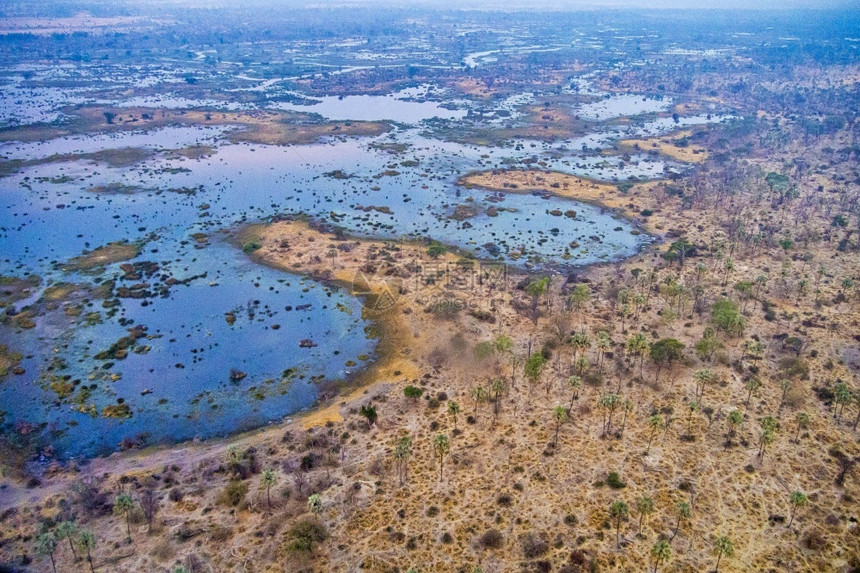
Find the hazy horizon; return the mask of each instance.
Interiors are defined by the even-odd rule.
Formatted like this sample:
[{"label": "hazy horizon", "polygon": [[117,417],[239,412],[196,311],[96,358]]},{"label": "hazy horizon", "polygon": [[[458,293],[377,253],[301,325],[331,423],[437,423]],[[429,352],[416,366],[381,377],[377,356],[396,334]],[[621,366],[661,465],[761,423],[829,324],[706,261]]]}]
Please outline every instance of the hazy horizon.
[{"label": "hazy horizon", "polygon": [[[496,0],[319,0],[311,2],[300,2],[296,0],[246,0],[241,7],[269,5],[282,8],[293,5],[306,8],[369,7],[379,6],[384,7],[493,10],[571,11],[609,9],[656,10],[732,10],[755,11],[850,10],[860,9],[860,0],[764,0],[754,3],[741,0],[723,0],[716,2],[712,0],[514,0],[503,2]],[[17,15],[36,14],[41,15],[72,10],[106,9],[112,7],[119,9],[140,8],[145,9],[161,5],[186,6],[197,8],[230,8],[237,7],[235,2],[228,0],[60,0],[47,5],[41,0],[12,0],[0,9],[0,18],[5,12]]]}]

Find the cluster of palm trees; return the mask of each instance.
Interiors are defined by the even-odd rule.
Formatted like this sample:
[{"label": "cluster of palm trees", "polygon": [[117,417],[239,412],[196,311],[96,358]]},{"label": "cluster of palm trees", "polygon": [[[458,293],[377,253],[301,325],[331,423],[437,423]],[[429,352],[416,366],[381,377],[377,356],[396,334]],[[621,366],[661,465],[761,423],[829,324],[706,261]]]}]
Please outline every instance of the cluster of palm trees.
[{"label": "cluster of palm trees", "polygon": [[[60,523],[54,530],[44,532],[37,537],[35,550],[38,554],[49,557],[53,569],[56,573],[56,565],[54,555],[57,548],[66,540],[75,562],[80,559],[79,550],[85,555],[91,571],[95,571],[92,555],[96,545],[96,538],[91,530],[80,529],[75,521],[67,520]],[[124,518],[127,541],[132,542],[131,519],[137,502],[129,493],[121,492],[114,498],[113,513]],[[152,513],[154,517],[154,508]]]},{"label": "cluster of palm trees", "polygon": [[[676,503],[676,513],[677,519],[674,531],[670,536],[663,535],[655,542],[650,551],[654,573],[658,571],[659,567],[670,559],[672,554],[671,543],[681,528],[685,520],[689,520],[691,515],[691,506],[688,502],[683,501]],[[622,500],[614,500],[609,507],[609,515],[615,526],[616,534],[616,548],[620,550],[620,530],[622,522],[628,518],[630,511],[627,503]],[[716,557],[715,573],[719,570],[719,566],[723,557],[732,557],[734,553],[734,546],[732,540],[726,536],[722,536],[713,541],[713,552]],[[637,535],[641,535],[643,519],[654,512],[654,500],[648,496],[641,496],[636,500],[635,509],[639,516]]]},{"label": "cluster of palm trees", "polygon": [[95,569],[92,557],[92,552],[96,545],[96,539],[91,530],[79,529],[75,521],[63,521],[52,531],[47,531],[41,534],[36,538],[35,549],[38,554],[49,558],[52,566],[52,570],[56,573],[55,552],[65,539],[76,562],[80,559],[79,550],[84,553],[92,573],[94,573]]},{"label": "cluster of palm trees", "polygon": [[[411,436],[405,435],[398,438],[394,448],[393,455],[398,474],[399,482],[401,486],[408,477],[408,462],[413,453],[412,449],[413,441]],[[439,476],[440,482],[443,478],[444,457],[450,452],[451,445],[448,436],[444,434],[437,434],[432,441],[432,449],[434,456],[434,460],[438,458],[439,464]]]}]

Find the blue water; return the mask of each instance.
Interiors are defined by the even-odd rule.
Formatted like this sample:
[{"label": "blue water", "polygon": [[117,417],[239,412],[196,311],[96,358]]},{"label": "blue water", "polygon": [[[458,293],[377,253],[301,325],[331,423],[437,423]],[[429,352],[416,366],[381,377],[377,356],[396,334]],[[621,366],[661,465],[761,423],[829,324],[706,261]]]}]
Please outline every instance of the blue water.
[{"label": "blue water", "polygon": [[[42,423],[44,434],[64,456],[87,456],[115,449],[121,440],[145,433],[150,443],[227,434],[280,419],[312,404],[319,393],[313,380],[343,380],[372,358],[376,341],[367,337],[359,300],[307,279],[259,266],[224,240],[225,231],[275,215],[302,213],[364,237],[428,237],[507,264],[543,271],[628,257],[653,239],[605,209],[566,199],[522,193],[500,194],[457,186],[458,177],[476,169],[541,168],[613,181],[661,177],[673,165],[644,154],[626,160],[592,152],[622,135],[615,126],[572,141],[549,143],[521,140],[493,148],[464,145],[435,139],[430,124],[401,126],[378,138],[334,138],[312,145],[278,147],[229,143],[220,137],[226,128],[178,128],[61,139],[37,144],[0,145],[0,156],[24,159],[131,146],[161,150],[200,144],[215,146],[213,155],[193,161],[162,154],[126,169],[83,161],[46,164],[0,180],[0,275],[38,274],[49,282],[93,283],[114,279],[118,286],[130,286],[116,264],[97,274],[64,272],[56,265],[87,250],[118,240],[146,242],[137,260],[159,263],[159,271],[147,280],[156,290],[169,277],[190,282],[170,287],[168,295],[141,300],[123,297],[113,317],[99,299],[82,302],[84,313],[98,312],[102,323],[87,326],[58,309],[36,318],[37,328],[23,331],[0,325],[0,342],[25,353],[25,375],[0,379],[0,410],[6,410],[6,422]],[[136,325],[146,326],[148,352],[107,363],[94,357]],[[95,386],[85,402],[95,411],[80,412],[70,398],[60,402],[47,386],[53,375]],[[132,417],[120,420],[99,416],[103,408],[120,400],[131,407]],[[403,113],[448,113],[434,104],[403,102]],[[129,194],[98,194],[91,187],[122,184],[139,190]],[[352,118],[348,102],[324,101],[339,117]],[[202,248],[189,236],[200,231],[210,236]],[[464,221],[451,218],[458,206],[471,212]],[[228,379],[231,368],[248,374],[239,382]],[[389,153],[389,144],[405,145],[403,153]],[[355,114],[366,113],[368,102],[362,98]],[[302,339],[312,339],[318,347],[300,348]],[[390,214],[365,209],[372,206],[389,208]],[[349,176],[346,180],[330,176],[336,169]],[[224,318],[229,311],[237,317],[232,326]],[[575,217],[552,215],[573,209]]]}]

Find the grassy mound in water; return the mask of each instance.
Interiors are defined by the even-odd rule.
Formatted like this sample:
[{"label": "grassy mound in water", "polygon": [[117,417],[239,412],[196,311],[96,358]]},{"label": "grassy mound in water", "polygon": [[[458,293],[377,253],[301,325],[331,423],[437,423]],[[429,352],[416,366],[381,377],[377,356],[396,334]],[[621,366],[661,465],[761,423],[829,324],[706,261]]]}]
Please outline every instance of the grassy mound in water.
[{"label": "grassy mound in water", "polygon": [[64,271],[82,271],[96,269],[114,263],[132,259],[139,255],[141,248],[139,245],[126,242],[113,242],[97,248],[91,251],[85,252],[82,255],[72,258],[61,266]]}]

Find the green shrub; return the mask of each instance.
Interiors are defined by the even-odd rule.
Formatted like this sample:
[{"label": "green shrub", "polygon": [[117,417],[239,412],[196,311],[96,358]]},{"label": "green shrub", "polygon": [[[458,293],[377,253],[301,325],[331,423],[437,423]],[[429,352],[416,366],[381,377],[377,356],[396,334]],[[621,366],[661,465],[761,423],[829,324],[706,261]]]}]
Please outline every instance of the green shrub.
[{"label": "green shrub", "polygon": [[408,398],[417,399],[423,394],[423,390],[421,388],[410,385],[407,385],[404,389],[404,395]]},{"label": "green shrub", "polygon": [[616,472],[609,472],[606,482],[610,487],[614,489],[618,489],[625,488],[626,484],[622,482],[618,473]]},{"label": "green shrub", "polygon": [[222,504],[230,505],[235,507],[242,503],[249,489],[247,483],[239,480],[231,480],[221,493],[219,500]]},{"label": "green shrub", "polygon": [[306,518],[297,522],[287,531],[286,535],[289,541],[287,546],[290,551],[299,552],[312,552],[315,544],[321,543],[326,540],[329,536],[328,532],[324,525],[315,519]]},{"label": "green shrub", "polygon": [[243,243],[242,248],[243,252],[250,253],[257,250],[263,246],[257,241],[255,240],[251,240]]}]

